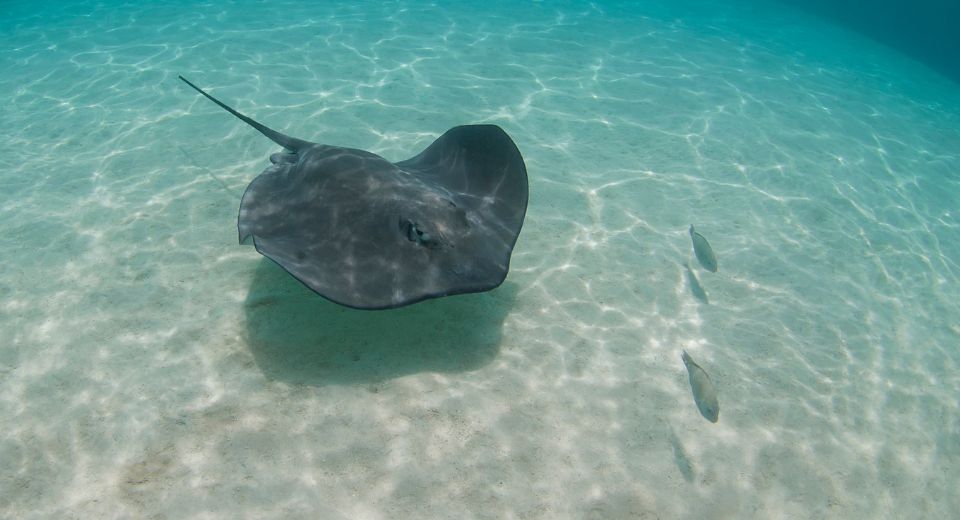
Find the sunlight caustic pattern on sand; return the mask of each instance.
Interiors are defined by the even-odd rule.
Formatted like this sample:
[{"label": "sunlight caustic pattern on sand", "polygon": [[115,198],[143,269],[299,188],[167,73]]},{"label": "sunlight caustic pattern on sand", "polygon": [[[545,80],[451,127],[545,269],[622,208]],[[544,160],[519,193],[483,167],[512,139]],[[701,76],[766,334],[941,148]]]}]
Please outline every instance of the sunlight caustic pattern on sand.
[{"label": "sunlight caustic pattern on sand", "polygon": [[[955,194],[960,193],[960,88],[882,47],[793,13],[695,2],[638,8],[611,3],[254,3],[120,5],[111,2],[38,7],[12,1],[0,28],[0,119],[10,131],[0,138],[0,338],[0,517],[243,517],[304,518],[945,518],[960,506],[951,486],[960,479],[959,228]],[[496,123],[514,137],[530,169],[531,203],[506,284],[494,292],[432,301],[385,313],[354,312],[323,301],[236,239],[236,211],[242,189],[264,166],[276,146],[184,88],[177,73],[200,82],[264,124],[306,139],[369,149],[393,160],[409,156],[458,123]],[[724,412],[717,425],[705,422],[692,402],[680,351],[686,348],[715,380]],[[715,274],[696,267],[687,230],[691,223],[710,240],[722,268]],[[691,295],[684,261],[691,265],[708,298]]]}]

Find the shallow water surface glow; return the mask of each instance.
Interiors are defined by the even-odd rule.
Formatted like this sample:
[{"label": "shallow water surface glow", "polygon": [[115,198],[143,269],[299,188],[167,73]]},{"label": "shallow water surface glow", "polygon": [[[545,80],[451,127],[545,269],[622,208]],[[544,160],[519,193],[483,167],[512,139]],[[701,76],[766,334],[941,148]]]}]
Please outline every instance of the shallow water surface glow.
[{"label": "shallow water surface glow", "polygon": [[[0,21],[0,224],[0,516],[5,518],[658,519],[951,518],[960,507],[960,130],[960,86],[924,65],[854,32],[772,3],[684,0],[680,2],[373,2],[107,2],[3,3]],[[268,126],[299,138],[370,150],[390,160],[409,158],[453,125],[497,123],[516,141],[529,170],[530,204],[505,284],[491,292],[438,299],[391,311],[355,311],[323,300],[236,238],[239,197],[278,147],[176,80],[179,73]],[[708,374],[719,396],[720,420],[714,425],[699,415],[680,354],[684,348]],[[710,242],[720,268],[713,274],[696,263],[688,230],[691,223]]]}]

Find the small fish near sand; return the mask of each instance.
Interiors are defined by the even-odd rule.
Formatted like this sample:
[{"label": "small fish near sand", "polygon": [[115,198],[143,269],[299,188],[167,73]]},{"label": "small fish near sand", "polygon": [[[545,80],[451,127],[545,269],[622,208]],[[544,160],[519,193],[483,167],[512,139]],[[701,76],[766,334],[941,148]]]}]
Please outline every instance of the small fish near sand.
[{"label": "small fish near sand", "polygon": [[719,411],[719,405],[715,388],[712,381],[707,373],[697,364],[696,364],[685,350],[682,353],[682,359],[687,369],[690,383],[692,390],[695,402],[701,414],[709,421],[715,423],[718,421]]},{"label": "small fish near sand", "polygon": [[689,233],[692,240],[695,255],[702,267],[711,272],[717,272],[718,266],[716,257],[708,241],[700,233],[696,232],[692,223],[689,228]]}]

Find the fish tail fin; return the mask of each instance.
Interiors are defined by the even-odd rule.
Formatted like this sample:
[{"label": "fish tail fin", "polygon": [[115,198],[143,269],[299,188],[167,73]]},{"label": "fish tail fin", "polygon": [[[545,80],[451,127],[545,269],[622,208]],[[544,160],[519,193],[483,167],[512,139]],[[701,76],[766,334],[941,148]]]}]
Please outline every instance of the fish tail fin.
[{"label": "fish tail fin", "polygon": [[207,98],[219,106],[251,126],[270,139],[277,144],[290,151],[295,153],[311,144],[309,142],[294,138],[273,130],[258,122],[240,113],[192,83],[182,76],[178,76],[178,78]]}]

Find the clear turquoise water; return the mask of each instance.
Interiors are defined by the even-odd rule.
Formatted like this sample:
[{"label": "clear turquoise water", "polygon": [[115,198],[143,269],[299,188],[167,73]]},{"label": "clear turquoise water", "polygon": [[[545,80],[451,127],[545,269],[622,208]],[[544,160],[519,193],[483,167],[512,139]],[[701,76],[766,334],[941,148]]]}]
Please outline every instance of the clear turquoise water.
[{"label": "clear turquoise water", "polygon": [[[236,2],[199,3],[4,5],[0,34],[0,223],[0,516],[14,518],[739,518],[946,518],[960,511],[955,485],[960,479],[960,297],[960,87],[888,48],[795,12],[740,4],[484,3],[358,2],[331,4]],[[272,127],[305,139],[368,149],[394,160],[410,157],[454,124],[501,124],[522,150],[530,173],[531,203],[506,284],[493,292],[437,300],[389,312],[357,312],[324,302],[236,239],[236,212],[241,191],[264,167],[275,146],[176,81],[180,73]],[[685,349],[710,373],[720,393],[720,421],[711,425],[696,412],[679,350]],[[693,261],[686,227],[692,222],[711,241],[719,259],[719,273],[695,269],[709,304],[693,295],[682,263]]]},{"label": "clear turquoise water", "polygon": [[956,82],[960,82],[960,38],[956,37],[956,21],[960,19],[960,3],[953,0],[913,0],[909,2],[902,0],[774,0],[807,11],[855,30],[893,47],[942,73]]}]

